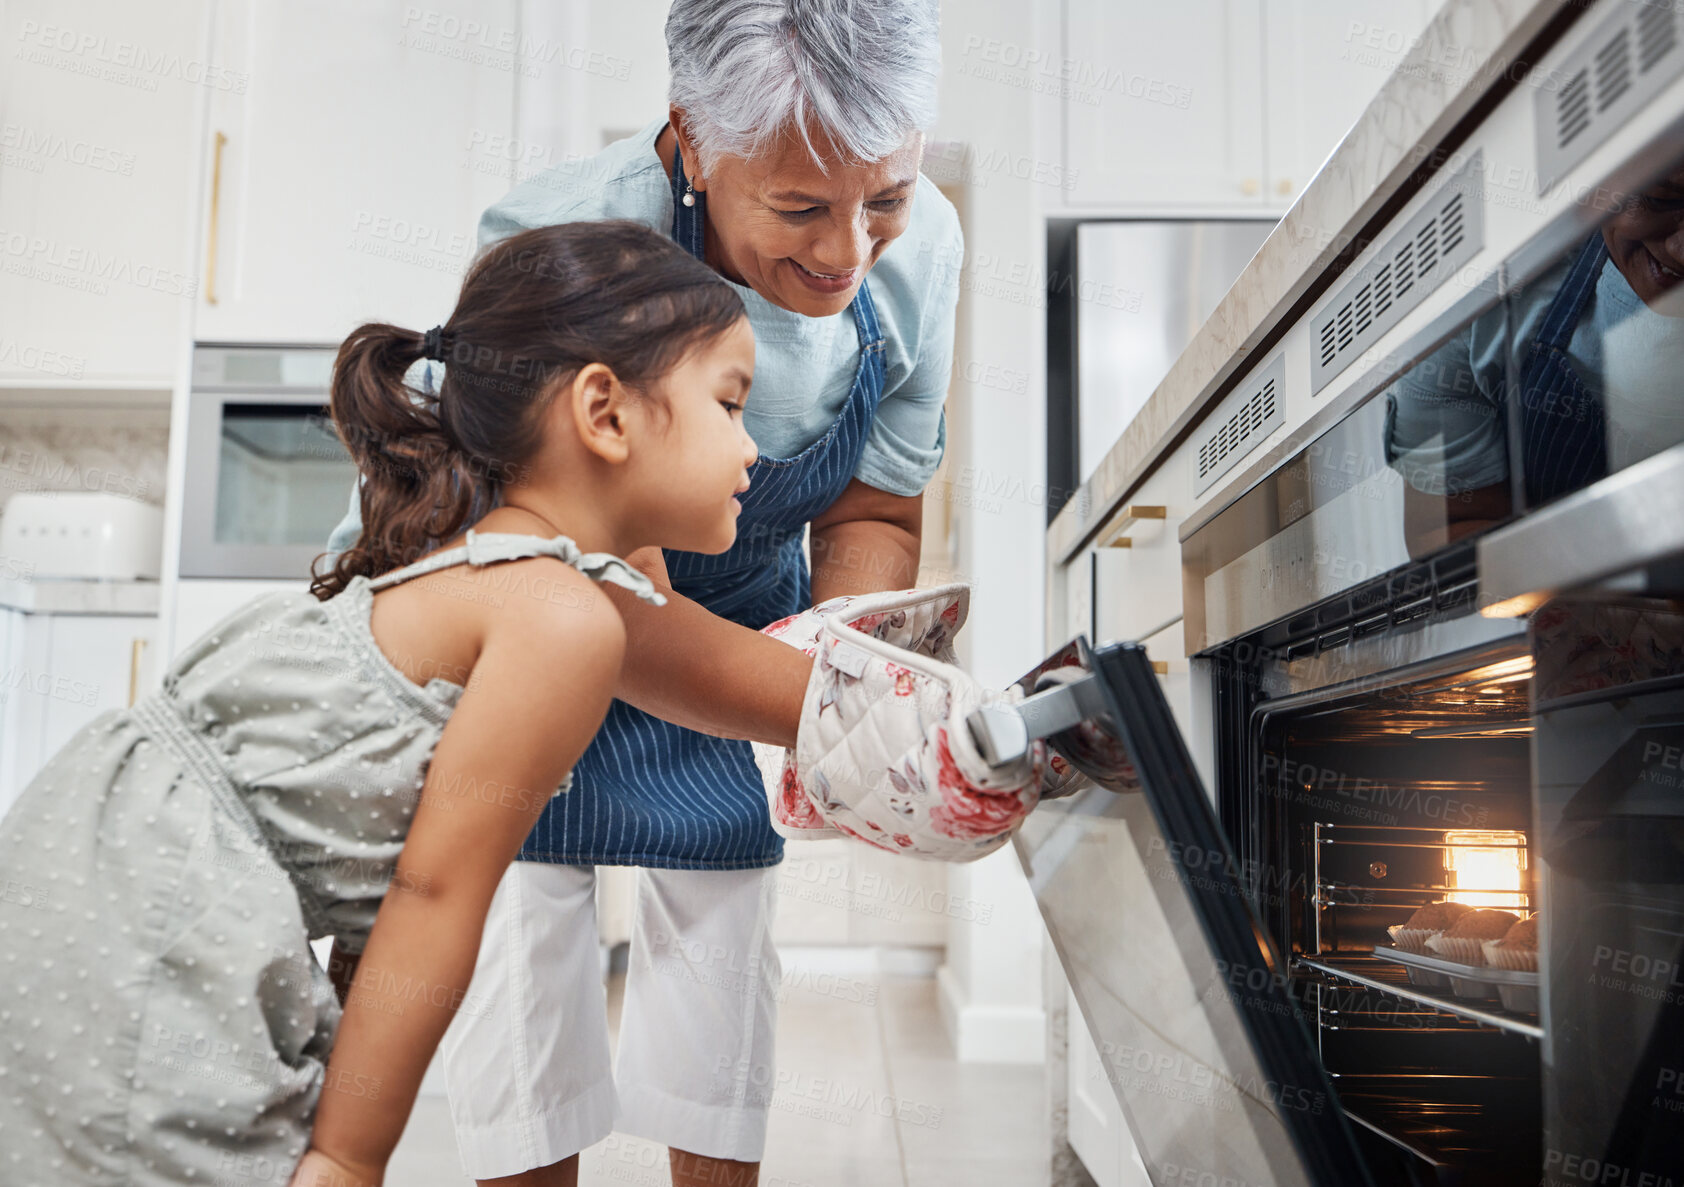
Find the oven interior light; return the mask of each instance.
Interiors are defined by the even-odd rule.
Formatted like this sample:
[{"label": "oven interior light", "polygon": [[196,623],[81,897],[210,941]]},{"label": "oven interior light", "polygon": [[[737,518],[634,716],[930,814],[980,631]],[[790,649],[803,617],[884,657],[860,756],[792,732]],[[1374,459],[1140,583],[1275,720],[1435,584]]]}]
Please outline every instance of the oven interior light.
[{"label": "oven interior light", "polygon": [[1533,671],[1533,659],[1531,655],[1524,655],[1490,665],[1479,672],[1480,678],[1487,683],[1501,683],[1528,678]]},{"label": "oven interior light", "polygon": [[1526,863],[1525,834],[1517,831],[1464,831],[1446,833],[1444,837],[1447,899],[1480,908],[1525,908],[1528,900],[1522,889]]}]

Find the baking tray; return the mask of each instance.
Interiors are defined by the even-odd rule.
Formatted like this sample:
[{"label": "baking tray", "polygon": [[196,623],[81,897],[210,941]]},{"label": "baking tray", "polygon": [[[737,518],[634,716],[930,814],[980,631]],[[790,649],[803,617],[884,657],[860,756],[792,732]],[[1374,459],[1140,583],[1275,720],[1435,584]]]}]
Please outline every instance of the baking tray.
[{"label": "baking tray", "polygon": [[1537,1013],[1539,1006],[1538,988],[1539,976],[1538,972],[1500,969],[1484,966],[1472,966],[1434,956],[1377,944],[1372,950],[1377,957],[1403,964],[1410,975],[1411,983],[1428,987],[1448,987],[1454,996],[1475,999],[1500,998],[1505,1009],[1526,1013]]}]

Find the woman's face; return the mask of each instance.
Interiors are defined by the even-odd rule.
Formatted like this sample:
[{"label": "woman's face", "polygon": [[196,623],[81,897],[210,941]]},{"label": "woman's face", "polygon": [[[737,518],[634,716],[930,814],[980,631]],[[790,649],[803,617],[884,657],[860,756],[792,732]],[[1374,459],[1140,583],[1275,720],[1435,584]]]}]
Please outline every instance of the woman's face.
[{"label": "woman's face", "polygon": [[640,510],[647,537],[665,547],[709,554],[724,552],[735,542],[741,505],[737,497],[749,487],[748,469],[758,457],[757,448],[743,426],[742,411],[752,380],[755,358],[754,336],[746,316],[730,329],[693,350],[660,381],[659,400],[641,403],[644,419],[639,446],[634,452],[635,488],[646,492]]},{"label": "woman's face", "polygon": [[[685,145],[685,164],[695,189],[707,195],[707,214],[718,260],[710,260],[723,274],[750,287],[775,305],[812,317],[831,316],[847,308],[872,265],[908,225],[922,148],[922,133],[911,133],[901,147],[877,162],[848,162],[817,132],[813,143],[825,160],[822,170],[800,137],[788,133],[755,158],[724,157],[703,177],[694,176],[698,163]],[[674,108],[673,127],[682,127],[682,112]]]},{"label": "woman's face", "polygon": [[1667,296],[1684,278],[1684,172],[1678,172],[1640,193],[1604,226],[1603,234],[1610,256],[1637,296],[1652,308],[1669,316],[1681,316],[1677,299]]}]

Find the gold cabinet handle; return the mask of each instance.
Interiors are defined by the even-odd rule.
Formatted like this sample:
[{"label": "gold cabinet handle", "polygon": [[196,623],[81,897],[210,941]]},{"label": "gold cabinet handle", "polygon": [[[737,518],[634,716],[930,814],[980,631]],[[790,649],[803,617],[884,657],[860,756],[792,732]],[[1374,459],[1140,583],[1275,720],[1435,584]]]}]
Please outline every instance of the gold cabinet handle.
[{"label": "gold cabinet handle", "polygon": [[1125,548],[1133,546],[1131,538],[1123,534],[1135,523],[1142,520],[1167,520],[1168,507],[1158,505],[1126,505],[1107,525],[1100,534],[1098,541],[1099,547]]},{"label": "gold cabinet handle", "polygon": [[1241,185],[1242,193],[1247,196],[1254,196],[1258,194],[1261,188],[1258,178],[1245,178]]},{"label": "gold cabinet handle", "polygon": [[1278,193],[1282,195],[1289,195],[1293,192],[1294,186],[1292,181],[1287,178],[1281,178],[1277,184]]},{"label": "gold cabinet handle", "polygon": [[1154,660],[1150,662],[1152,670],[1157,676],[1168,676],[1170,669],[1169,661],[1159,660]]},{"label": "gold cabinet handle", "polygon": [[133,706],[137,698],[141,657],[147,645],[148,640],[143,637],[135,637],[131,643],[131,656],[127,702],[128,706]]},{"label": "gold cabinet handle", "polygon": [[206,274],[206,302],[215,306],[218,302],[216,293],[218,230],[223,151],[228,139],[224,133],[218,131],[215,135],[213,161],[213,170],[208,223],[208,236]]}]

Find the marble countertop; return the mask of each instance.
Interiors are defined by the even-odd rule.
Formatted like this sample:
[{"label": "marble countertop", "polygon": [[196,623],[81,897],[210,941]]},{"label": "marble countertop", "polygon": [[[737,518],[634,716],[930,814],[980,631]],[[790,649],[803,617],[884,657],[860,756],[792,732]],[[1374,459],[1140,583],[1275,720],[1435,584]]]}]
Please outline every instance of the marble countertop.
[{"label": "marble countertop", "polygon": [[1250,359],[1341,252],[1400,188],[1419,164],[1513,64],[1520,51],[1574,0],[1447,0],[1423,34],[1279,224],[1092,475],[1068,501],[1049,528],[1048,563],[1062,565],[1099,529],[1166,453],[1248,367]]},{"label": "marble countertop", "polygon": [[0,578],[0,607],[32,613],[127,615],[152,615],[158,613],[160,602],[159,582],[146,580],[118,581],[79,579],[48,579]]}]

